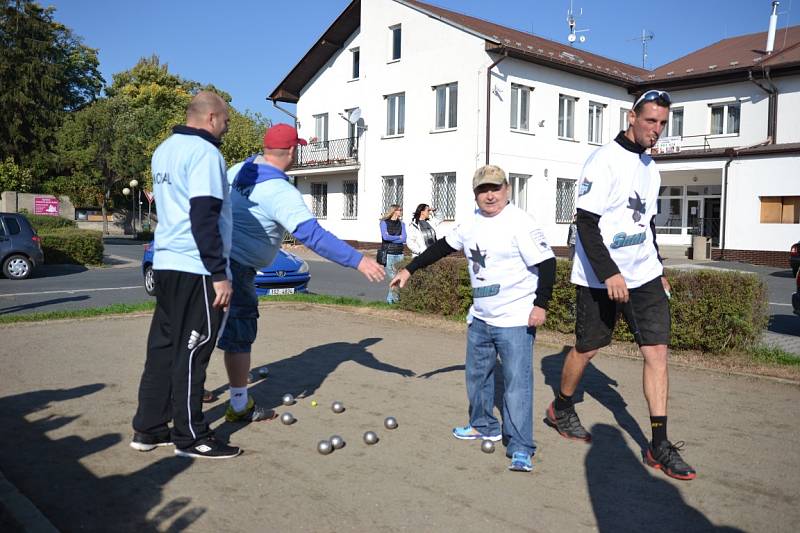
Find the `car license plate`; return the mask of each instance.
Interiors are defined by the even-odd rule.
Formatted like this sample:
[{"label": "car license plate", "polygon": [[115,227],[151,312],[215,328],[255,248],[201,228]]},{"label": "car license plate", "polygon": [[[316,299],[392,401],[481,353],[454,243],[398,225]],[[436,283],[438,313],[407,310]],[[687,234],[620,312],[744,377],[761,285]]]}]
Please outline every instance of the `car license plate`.
[{"label": "car license plate", "polygon": [[269,292],[270,295],[279,295],[294,294],[295,290],[294,288],[277,288],[273,289],[270,289]]}]

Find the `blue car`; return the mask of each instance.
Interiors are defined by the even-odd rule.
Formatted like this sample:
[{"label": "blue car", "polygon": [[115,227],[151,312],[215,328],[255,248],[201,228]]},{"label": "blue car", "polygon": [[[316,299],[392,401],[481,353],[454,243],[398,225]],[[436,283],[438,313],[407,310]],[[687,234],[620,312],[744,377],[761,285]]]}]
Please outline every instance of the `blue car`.
[{"label": "blue car", "polygon": [[[302,259],[293,254],[280,249],[274,260],[268,267],[257,272],[254,282],[257,296],[301,293],[307,292],[310,276],[308,264]],[[155,292],[155,284],[152,265],[154,252],[152,241],[144,246],[144,253],[142,261],[142,268],[144,279],[144,287],[147,293],[152,296]]]}]

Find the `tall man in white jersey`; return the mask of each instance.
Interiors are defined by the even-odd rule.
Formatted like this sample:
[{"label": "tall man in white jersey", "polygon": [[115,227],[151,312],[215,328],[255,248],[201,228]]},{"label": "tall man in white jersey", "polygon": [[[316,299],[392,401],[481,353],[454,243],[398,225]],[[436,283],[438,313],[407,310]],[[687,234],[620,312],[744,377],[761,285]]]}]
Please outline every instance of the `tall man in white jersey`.
[{"label": "tall man in white jersey", "polygon": [[[554,284],[556,261],[540,226],[532,216],[509,203],[509,188],[504,171],[496,166],[487,165],[478,169],[473,178],[473,189],[478,209],[475,214],[428,248],[393,278],[390,285],[403,287],[414,271],[429,265],[457,250],[462,250],[469,261],[473,301],[468,317],[467,347],[465,372],[469,409],[469,425],[453,429],[454,438],[465,440],[485,440],[498,441],[505,437],[507,442],[506,454],[511,459],[509,470],[527,472],[532,471],[532,457],[536,450],[533,434],[532,406],[533,400],[532,359],[536,328],[544,323]],[[502,409],[502,427],[493,413],[494,401],[495,368],[498,354],[501,358],[505,390]]]},{"label": "tall man in white jersey", "polygon": [[208,363],[232,293],[228,263],[231,246],[231,210],[224,160],[218,148],[228,127],[227,103],[215,93],[202,91],[193,98],[187,110],[186,125],[176,126],[172,135],[155,150],[151,164],[155,197],[159,213],[159,223],[155,233],[154,269],[156,293],[156,305],[147,342],[147,357],[139,388],[138,407],[133,423],[134,436],[129,446],[140,451],[150,451],[160,446],[175,445],[175,455],[199,458],[229,458],[239,455],[240,449],[216,440],[203,415],[201,401]]},{"label": "tall man in white jersey", "polygon": [[645,463],[677,479],[688,480],[696,478],[696,472],[679,455],[680,445],[673,445],[667,438],[668,360],[667,347],[670,339],[669,284],[664,274],[655,239],[655,223],[660,176],[653,160],[645,151],[655,144],[667,122],[671,100],[666,91],[650,90],[637,99],[628,115],[629,127],[612,142],[596,150],[586,162],[578,185],[577,214],[578,236],[571,280],[576,286],[576,344],[565,358],[558,395],[548,408],[545,421],[566,438],[590,442],[591,436],[582,425],[574,408],[572,397],[587,365],[601,347],[610,344],[618,312],[622,312],[644,358],[643,383],[651,419],[652,440],[644,455]]}]

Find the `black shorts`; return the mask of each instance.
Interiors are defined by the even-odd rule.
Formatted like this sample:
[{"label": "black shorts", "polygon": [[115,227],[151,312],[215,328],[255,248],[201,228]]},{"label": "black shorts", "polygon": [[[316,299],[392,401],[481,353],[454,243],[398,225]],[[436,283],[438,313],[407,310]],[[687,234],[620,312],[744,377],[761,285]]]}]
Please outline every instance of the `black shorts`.
[{"label": "black shorts", "polygon": [[598,349],[610,344],[618,315],[622,313],[638,345],[668,345],[670,341],[670,331],[671,323],[668,299],[663,287],[660,276],[637,288],[629,290],[629,303],[621,304],[611,300],[606,289],[590,288],[576,285],[576,351],[583,353]]}]

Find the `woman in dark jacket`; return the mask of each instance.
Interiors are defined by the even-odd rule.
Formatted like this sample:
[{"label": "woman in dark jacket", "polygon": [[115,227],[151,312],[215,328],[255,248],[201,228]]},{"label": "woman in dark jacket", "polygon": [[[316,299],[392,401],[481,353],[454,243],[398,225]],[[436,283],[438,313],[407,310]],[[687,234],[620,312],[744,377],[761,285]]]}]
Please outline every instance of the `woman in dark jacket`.
[{"label": "woman in dark jacket", "polygon": [[[382,246],[387,249],[385,269],[387,279],[392,279],[396,273],[395,268],[395,263],[399,262],[404,258],[403,251],[406,240],[406,231],[405,224],[401,221],[402,213],[402,208],[396,204],[392,204],[381,219],[380,226],[382,241]],[[388,304],[395,304],[398,300],[398,294],[395,290],[390,289],[386,300]]]}]

